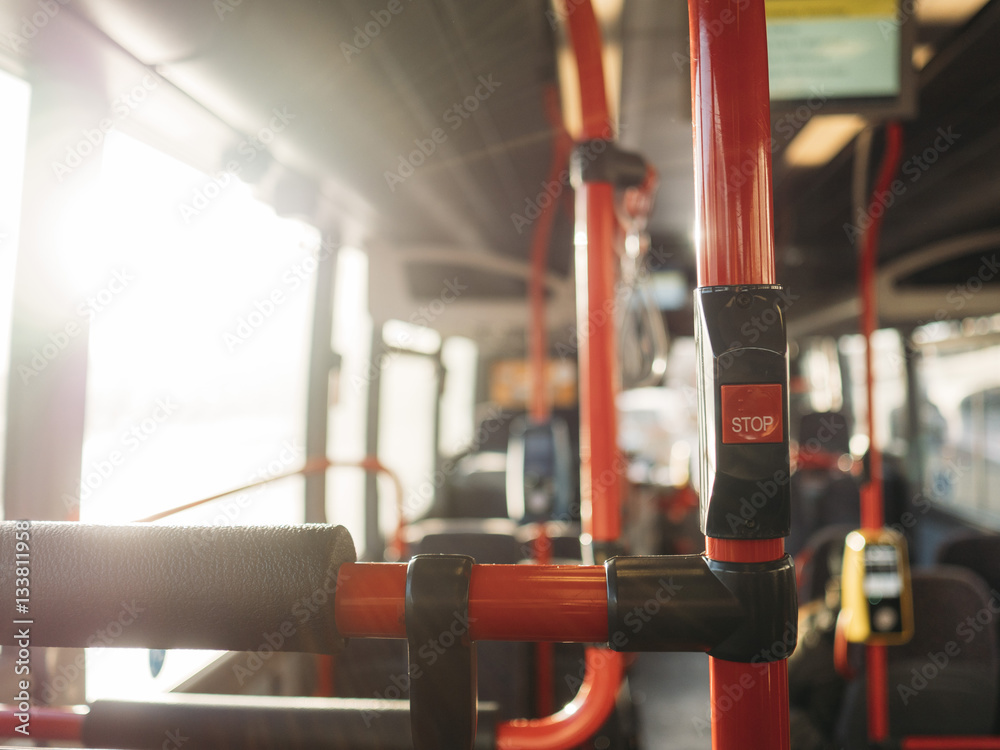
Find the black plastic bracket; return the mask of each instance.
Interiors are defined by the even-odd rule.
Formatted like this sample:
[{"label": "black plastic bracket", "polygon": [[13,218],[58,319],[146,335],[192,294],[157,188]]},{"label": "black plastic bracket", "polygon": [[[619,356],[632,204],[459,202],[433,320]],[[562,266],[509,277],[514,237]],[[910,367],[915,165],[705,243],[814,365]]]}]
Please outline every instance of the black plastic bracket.
[{"label": "black plastic bracket", "polygon": [[570,160],[570,167],[572,184],[576,187],[584,183],[608,183],[620,188],[636,187],[643,184],[646,179],[648,171],[647,163],[639,154],[621,149],[612,141],[601,139],[592,139],[575,144]]},{"label": "black plastic bracket", "polygon": [[728,637],[740,624],[742,613],[739,600],[713,575],[703,555],[616,557],[605,562],[608,592],[609,646],[616,651],[706,651]]},{"label": "black plastic bracket", "polygon": [[[701,529],[709,537],[728,539],[769,539],[787,536],[790,530],[787,340],[785,326],[785,307],[792,298],[778,285],[705,286],[695,291],[695,334],[698,350],[699,382],[699,427],[701,433]],[[755,436],[744,442],[750,431],[736,437],[731,430],[734,419],[741,419],[748,428],[760,419],[752,407],[745,413],[726,414],[722,394],[744,392],[748,398],[765,391],[781,399],[765,415],[778,428],[765,439]]]},{"label": "black plastic bracket", "polygon": [[408,644],[408,667],[410,679],[410,718],[414,750],[438,750],[442,748],[470,750],[474,747],[477,725],[477,674],[475,645],[470,638],[469,591],[474,558],[458,555],[417,555],[408,563],[405,599],[405,615]]},{"label": "black plastic bracket", "polygon": [[731,661],[758,663],[777,661],[788,658],[794,649],[797,641],[797,600],[794,568],[791,557],[787,555],[776,561],[753,563],[737,563],[708,560],[708,565],[714,575],[737,599],[743,615],[739,625],[729,636],[708,651],[711,656]]},{"label": "black plastic bracket", "polygon": [[793,649],[797,638],[795,581],[791,558],[762,563],[727,563],[710,560],[702,555],[619,557],[605,562],[608,591],[609,646],[616,651],[707,651],[710,655],[732,661],[756,663],[786,659]]}]

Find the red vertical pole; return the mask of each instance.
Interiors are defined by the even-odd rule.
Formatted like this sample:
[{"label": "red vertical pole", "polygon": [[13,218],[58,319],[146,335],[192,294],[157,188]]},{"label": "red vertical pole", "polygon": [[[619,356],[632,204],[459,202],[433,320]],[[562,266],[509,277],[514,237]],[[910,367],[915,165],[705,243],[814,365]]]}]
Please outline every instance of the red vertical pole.
[{"label": "red vertical pole", "polygon": [[[619,389],[617,370],[617,339],[614,321],[615,221],[612,186],[607,183],[583,183],[576,190],[575,256],[580,389],[581,495],[583,530],[598,544],[616,541],[620,535],[620,478],[617,456],[617,425],[615,395]],[[613,134],[607,102],[602,59],[601,35],[591,3],[587,1],[574,6],[567,17],[579,73],[583,121],[582,139],[610,139]]]},{"label": "red vertical pole", "polygon": [[[870,222],[863,236],[858,278],[861,307],[861,330],[866,342],[865,354],[869,444],[869,481],[861,490],[861,520],[863,528],[878,529],[884,525],[884,509],[882,456],[875,439],[875,381],[873,367],[873,337],[878,323],[876,276],[879,234],[884,211],[875,197],[887,191],[898,169],[902,143],[901,129],[898,123],[890,122],[886,130],[886,149],[868,211]],[[866,649],[866,675],[868,736],[872,742],[879,743],[887,739],[889,734],[887,653],[885,645],[868,645]]]},{"label": "red vertical pole", "polygon": [[[699,286],[775,283],[771,189],[771,136],[764,0],[689,0],[694,138],[696,233]],[[789,746],[787,666],[786,660],[755,664],[710,658],[713,749],[720,750],[748,749],[787,750]],[[735,562],[775,561],[783,556],[783,539],[729,540],[707,538],[707,554],[711,559]]]},{"label": "red vertical pole", "polygon": [[699,286],[742,284],[773,284],[775,280],[771,191],[771,141],[765,17],[763,0],[689,0],[694,140],[695,203]]},{"label": "red vertical pole", "polygon": [[581,496],[583,529],[597,545],[616,541],[620,535],[620,477],[617,460],[617,425],[614,395],[617,391],[616,336],[614,321],[614,239],[613,190],[610,184],[592,183],[578,187],[576,201],[577,224],[576,228],[577,322],[579,340],[581,477]]}]

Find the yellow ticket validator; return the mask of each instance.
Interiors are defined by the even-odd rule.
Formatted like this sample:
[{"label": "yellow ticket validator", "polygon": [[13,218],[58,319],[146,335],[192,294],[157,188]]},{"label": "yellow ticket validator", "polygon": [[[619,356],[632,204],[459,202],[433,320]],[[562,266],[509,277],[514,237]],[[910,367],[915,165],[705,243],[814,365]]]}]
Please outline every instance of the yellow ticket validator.
[{"label": "yellow ticket validator", "polygon": [[909,641],[913,634],[914,623],[912,592],[906,543],[902,535],[889,528],[853,530],[846,538],[842,574],[842,617],[846,628],[846,638],[849,642],[886,645],[900,645]]}]

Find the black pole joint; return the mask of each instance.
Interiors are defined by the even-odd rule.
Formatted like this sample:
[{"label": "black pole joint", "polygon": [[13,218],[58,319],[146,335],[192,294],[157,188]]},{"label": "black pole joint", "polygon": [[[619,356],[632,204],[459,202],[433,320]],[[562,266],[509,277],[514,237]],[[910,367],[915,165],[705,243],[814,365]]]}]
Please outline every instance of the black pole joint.
[{"label": "black pole joint", "polygon": [[576,143],[570,158],[570,171],[572,186],[577,187],[585,183],[609,183],[618,188],[638,187],[645,182],[648,172],[648,164],[639,154],[621,149],[612,141],[604,139],[593,139]]},{"label": "black pole joint", "polygon": [[732,661],[765,662],[787,658],[796,643],[796,601],[794,572],[789,555],[777,561],[758,563],[730,563],[711,560],[702,555],[618,557],[605,562],[608,592],[609,647],[617,651],[706,651],[712,656]]},{"label": "black pole joint", "polygon": [[794,568],[791,557],[787,554],[779,560],[755,563],[742,563],[707,560],[708,565],[714,575],[731,593],[739,603],[742,615],[739,625],[722,641],[708,651],[711,656],[731,661],[756,663],[778,661],[790,657],[797,641],[797,601]]}]

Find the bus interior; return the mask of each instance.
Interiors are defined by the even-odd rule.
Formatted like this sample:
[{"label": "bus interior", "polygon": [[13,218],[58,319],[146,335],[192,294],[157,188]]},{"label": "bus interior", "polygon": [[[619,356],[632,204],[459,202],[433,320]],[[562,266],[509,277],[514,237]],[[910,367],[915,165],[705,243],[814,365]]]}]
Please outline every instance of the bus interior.
[{"label": "bus interior", "polygon": [[[16,746],[132,748],[447,748],[673,750],[748,748],[1000,748],[1000,506],[989,499],[1000,462],[1000,0],[285,0],[0,0],[0,335],[1,607],[12,617],[0,651],[0,741]],[[762,610],[776,620],[744,656],[729,657],[709,627]],[[778,579],[758,603],[718,604],[738,563]],[[338,554],[335,587],[316,584]],[[723,329],[739,340],[712,360]],[[634,646],[614,644],[616,622]],[[745,469],[766,452],[769,469]],[[763,252],[764,271],[743,260]]]}]

